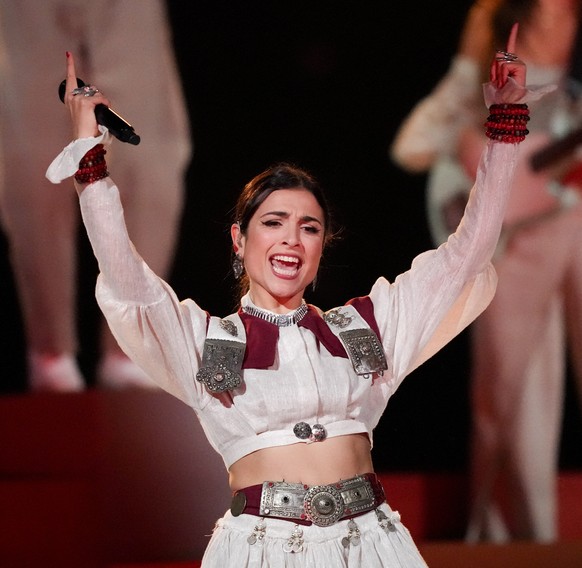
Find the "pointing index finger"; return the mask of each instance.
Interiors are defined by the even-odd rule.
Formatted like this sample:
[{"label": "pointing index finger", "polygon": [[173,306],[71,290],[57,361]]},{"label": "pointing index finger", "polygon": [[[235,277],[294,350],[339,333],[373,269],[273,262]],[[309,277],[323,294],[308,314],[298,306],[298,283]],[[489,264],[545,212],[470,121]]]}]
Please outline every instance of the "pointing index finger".
[{"label": "pointing index finger", "polygon": [[72,53],[66,51],[67,58],[66,81],[66,86],[65,97],[73,91],[77,86],[77,81],[75,69],[74,59]]},{"label": "pointing index finger", "polygon": [[510,32],[507,44],[507,48],[506,51],[510,53],[515,53],[518,31],[519,27],[519,23],[515,22],[513,25]]}]

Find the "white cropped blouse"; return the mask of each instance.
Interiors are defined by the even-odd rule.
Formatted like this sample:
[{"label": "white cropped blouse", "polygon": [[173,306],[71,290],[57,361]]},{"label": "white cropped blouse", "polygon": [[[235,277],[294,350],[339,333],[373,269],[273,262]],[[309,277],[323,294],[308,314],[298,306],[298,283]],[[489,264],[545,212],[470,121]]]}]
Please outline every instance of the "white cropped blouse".
[{"label": "white cropped blouse", "polygon": [[367,379],[356,375],[348,358],[332,355],[309,329],[296,325],[279,328],[273,364],[265,368],[244,368],[242,385],[230,393],[212,394],[195,378],[201,363],[209,315],[191,299],[179,300],[170,286],[151,271],[134,248],[128,237],[117,187],[111,179],[101,180],[87,187],[80,196],[83,219],[100,268],[96,292],[99,304],[122,349],[163,388],[194,409],[211,444],[222,457],[227,468],[241,458],[259,449],[303,442],[295,436],[293,429],[298,422],[323,425],[329,437],[366,432],[370,439],[391,395],[408,374],[435,353],[481,313],[493,297],[497,277],[490,262],[499,234],[517,150],[515,145],[490,142],[483,155],[479,173],[464,219],[456,233],[442,247],[416,256],[409,270],[390,282],[384,278],[377,279],[369,294],[378,331],[388,364],[387,371]]}]

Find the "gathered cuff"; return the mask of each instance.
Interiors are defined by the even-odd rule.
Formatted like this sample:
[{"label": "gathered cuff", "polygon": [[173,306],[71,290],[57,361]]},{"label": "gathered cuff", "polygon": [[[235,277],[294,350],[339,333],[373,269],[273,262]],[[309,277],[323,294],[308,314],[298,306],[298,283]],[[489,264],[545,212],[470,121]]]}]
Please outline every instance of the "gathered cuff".
[{"label": "gathered cuff", "polygon": [[501,104],[505,103],[512,104],[521,104],[539,100],[545,95],[557,89],[557,85],[553,84],[539,85],[533,85],[528,87],[524,87],[518,84],[513,78],[509,77],[505,85],[500,90],[491,82],[483,84],[483,90],[485,102],[488,109],[492,104]]},{"label": "gathered cuff", "polygon": [[56,184],[74,175],[79,168],[79,162],[88,151],[98,144],[109,145],[111,142],[111,135],[106,127],[99,125],[97,126],[102,135],[95,137],[77,139],[68,144],[54,160],[47,169],[46,176],[49,181]]}]

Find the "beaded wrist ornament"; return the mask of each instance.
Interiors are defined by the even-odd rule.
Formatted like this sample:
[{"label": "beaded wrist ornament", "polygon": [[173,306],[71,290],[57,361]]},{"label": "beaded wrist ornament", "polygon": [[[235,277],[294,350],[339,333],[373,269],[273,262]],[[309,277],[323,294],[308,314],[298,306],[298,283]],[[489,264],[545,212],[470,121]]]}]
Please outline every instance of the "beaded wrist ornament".
[{"label": "beaded wrist ornament", "polygon": [[507,143],[518,143],[524,140],[526,136],[529,132],[526,127],[529,120],[529,110],[527,104],[514,104],[507,103],[503,104],[494,104],[489,107],[489,115],[485,124],[485,133],[487,137],[494,140]]},{"label": "beaded wrist ornament", "polygon": [[88,184],[104,178],[109,175],[105,158],[106,151],[104,148],[103,144],[98,144],[88,151],[79,162],[79,168],[74,175],[75,180],[79,183],[84,184]]}]

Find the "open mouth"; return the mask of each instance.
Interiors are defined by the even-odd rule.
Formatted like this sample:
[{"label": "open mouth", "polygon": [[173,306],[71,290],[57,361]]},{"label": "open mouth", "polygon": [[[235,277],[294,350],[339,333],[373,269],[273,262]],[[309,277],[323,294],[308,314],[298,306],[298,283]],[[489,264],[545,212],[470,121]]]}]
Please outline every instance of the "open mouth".
[{"label": "open mouth", "polygon": [[301,267],[301,263],[300,259],[294,256],[280,255],[274,255],[270,260],[274,271],[277,275],[290,278],[296,275]]}]

